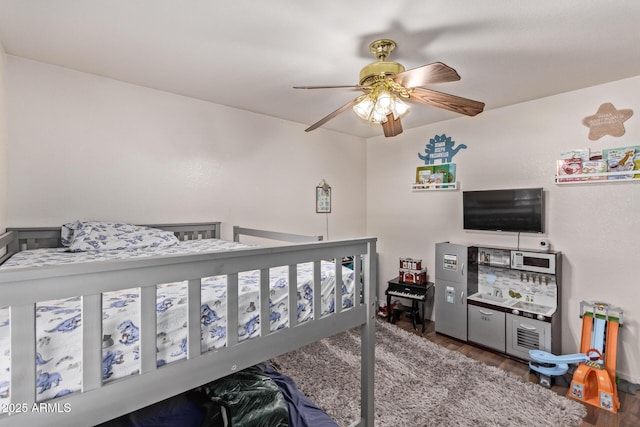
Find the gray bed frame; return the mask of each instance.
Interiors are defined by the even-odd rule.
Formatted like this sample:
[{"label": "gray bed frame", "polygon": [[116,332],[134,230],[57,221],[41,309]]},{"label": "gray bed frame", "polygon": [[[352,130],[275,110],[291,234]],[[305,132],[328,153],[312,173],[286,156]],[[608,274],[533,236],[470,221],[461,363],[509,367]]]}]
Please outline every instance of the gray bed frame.
[{"label": "gray bed frame", "polygon": [[[11,307],[11,407],[13,414],[0,416],[0,426],[94,425],[125,414],[321,339],[358,326],[361,332],[361,418],[353,426],[374,426],[374,362],[377,273],[375,238],[322,241],[306,236],[234,227],[234,241],[242,235],[296,242],[277,246],[185,255],[145,257],[135,259],[0,270],[0,307]],[[82,391],[52,400],[45,406],[36,404],[36,375],[35,302],[82,295],[83,376]],[[297,263],[314,262],[313,319],[300,324],[291,315],[288,327],[271,333],[268,322],[260,322],[260,336],[238,343],[237,289],[239,272],[260,269],[261,319],[269,319],[269,267],[289,265],[289,283],[296,283]],[[141,373],[104,384],[101,375],[102,310],[100,293],[140,286],[141,333],[140,339]],[[156,284],[188,280],[188,355],[186,359],[156,368]],[[200,278],[226,274],[228,283],[227,346],[218,350],[200,353]],[[360,299],[356,298],[353,307],[342,310],[341,292],[336,293],[335,312],[321,318],[320,260],[335,260],[336,277],[341,277],[342,257],[354,256],[355,271],[361,271]],[[44,247],[59,247],[60,228],[10,228],[0,236],[0,264],[20,250]],[[220,237],[220,222],[192,224],[153,224],[158,228],[173,231],[181,240]],[[289,313],[296,313],[296,286],[289,286]]]}]

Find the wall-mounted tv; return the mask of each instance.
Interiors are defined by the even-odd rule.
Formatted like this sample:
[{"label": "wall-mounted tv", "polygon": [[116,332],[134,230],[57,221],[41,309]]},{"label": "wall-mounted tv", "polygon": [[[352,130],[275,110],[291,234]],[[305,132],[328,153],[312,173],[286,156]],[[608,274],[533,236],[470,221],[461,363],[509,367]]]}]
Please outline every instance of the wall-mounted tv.
[{"label": "wall-mounted tv", "polygon": [[463,221],[465,230],[479,230],[494,231],[542,233],[544,212],[543,205],[543,188],[526,188],[524,189],[515,189],[472,191],[463,191]]}]

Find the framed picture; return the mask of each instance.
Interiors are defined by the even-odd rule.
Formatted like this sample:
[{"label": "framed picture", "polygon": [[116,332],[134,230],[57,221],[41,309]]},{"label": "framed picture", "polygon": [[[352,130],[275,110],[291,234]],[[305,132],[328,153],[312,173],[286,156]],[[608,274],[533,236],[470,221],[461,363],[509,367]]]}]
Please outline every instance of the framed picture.
[{"label": "framed picture", "polygon": [[324,186],[316,186],[316,213],[331,213],[331,187],[325,184]]}]

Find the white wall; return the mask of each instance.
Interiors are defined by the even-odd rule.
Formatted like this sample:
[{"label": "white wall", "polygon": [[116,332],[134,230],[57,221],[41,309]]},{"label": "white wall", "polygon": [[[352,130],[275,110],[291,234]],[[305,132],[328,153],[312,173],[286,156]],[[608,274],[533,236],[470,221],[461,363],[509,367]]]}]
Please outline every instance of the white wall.
[{"label": "white wall", "polygon": [[58,225],[79,218],[149,223],[223,220],[223,237],[229,238],[233,224],[307,234],[326,234],[326,214],[315,214],[315,187],[324,178],[332,187],[333,205],[329,220],[329,238],[334,239],[365,235],[365,140],[321,129],[307,134],[301,125],[16,57],[8,56],[8,118],[9,200],[8,223],[12,226]]},{"label": "white wall", "polygon": [[[599,86],[486,112],[474,118],[465,117],[407,131],[390,141],[380,137],[367,141],[367,233],[379,237],[381,296],[388,279],[397,276],[399,256],[422,258],[430,271],[434,269],[435,243],[445,241],[513,247],[517,246],[517,233],[464,232],[462,228],[462,191],[522,187],[543,187],[546,194],[546,233],[542,236],[549,239],[554,250],[563,252],[562,297],[562,353],[577,353],[580,337],[579,305],[581,300],[606,302],[624,309],[624,326],[619,334],[618,371],[621,376],[636,383],[640,382],[640,307],[638,303],[638,280],[640,221],[640,182],[572,185],[558,185],[554,183],[556,159],[561,151],[577,148],[603,149],[640,144],[640,76]],[[425,164],[419,158],[430,138],[444,133],[457,143],[469,146],[454,157],[461,189],[456,191],[412,192],[409,185],[414,181],[416,167]],[[580,124],[583,118],[595,113],[603,102],[612,102],[617,109],[630,108],[636,113],[625,122],[626,134],[617,138],[606,136],[596,141],[588,140],[588,128]],[[535,248],[540,235],[521,236],[521,248]]]},{"label": "white wall", "polygon": [[[6,66],[6,55],[2,44],[0,41],[0,233],[5,231],[7,223],[7,207],[8,203],[7,196],[7,161],[6,152],[7,142],[5,96]],[[3,250],[0,251],[1,256]]]},{"label": "white wall", "polygon": [[[329,216],[330,238],[371,235],[379,238],[381,292],[386,279],[396,277],[398,256],[421,257],[432,270],[435,242],[445,241],[516,246],[515,234],[474,233],[462,231],[461,191],[411,192],[410,187],[426,143],[435,135],[444,133],[469,147],[455,156],[461,190],[543,186],[546,191],[547,236],[555,249],[564,252],[562,308],[564,354],[577,351],[580,330],[579,301],[602,300],[625,309],[625,324],[620,333],[618,364],[620,376],[640,383],[640,351],[636,297],[638,253],[640,186],[637,182],[561,186],[554,184],[555,160],[562,150],[583,147],[595,149],[640,144],[639,111],[640,77],[486,112],[474,118],[462,118],[408,131],[393,139],[376,138],[366,141],[321,129],[308,134],[301,125],[10,56],[0,56],[7,63],[4,78],[7,88],[7,141],[0,140],[0,152],[7,145],[8,183],[3,184],[4,173],[0,173],[0,203],[3,185],[8,187],[6,226],[58,225],[80,217],[143,223],[222,220],[224,237],[229,238],[232,223],[309,234],[325,234],[325,216],[314,213],[314,188],[324,177],[333,187],[333,213]],[[594,113],[602,102],[611,102],[618,108],[633,108],[637,114],[625,123],[626,135],[590,141],[580,120]],[[538,237],[521,237],[521,247],[534,247]]]}]

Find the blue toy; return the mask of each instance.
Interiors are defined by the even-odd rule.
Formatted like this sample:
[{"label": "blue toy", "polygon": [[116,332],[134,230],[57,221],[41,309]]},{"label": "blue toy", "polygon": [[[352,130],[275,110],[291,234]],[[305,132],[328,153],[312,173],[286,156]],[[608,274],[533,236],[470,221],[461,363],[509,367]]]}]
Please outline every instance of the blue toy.
[{"label": "blue toy", "polygon": [[[601,354],[594,349],[590,349],[588,354],[579,353],[557,356],[545,351],[537,350],[530,350],[529,354],[533,361],[529,362],[530,369],[537,372],[542,375],[548,377],[564,375],[568,370],[570,364],[584,363],[590,361],[601,360]],[[540,381],[545,385],[547,385],[544,381]]]}]

